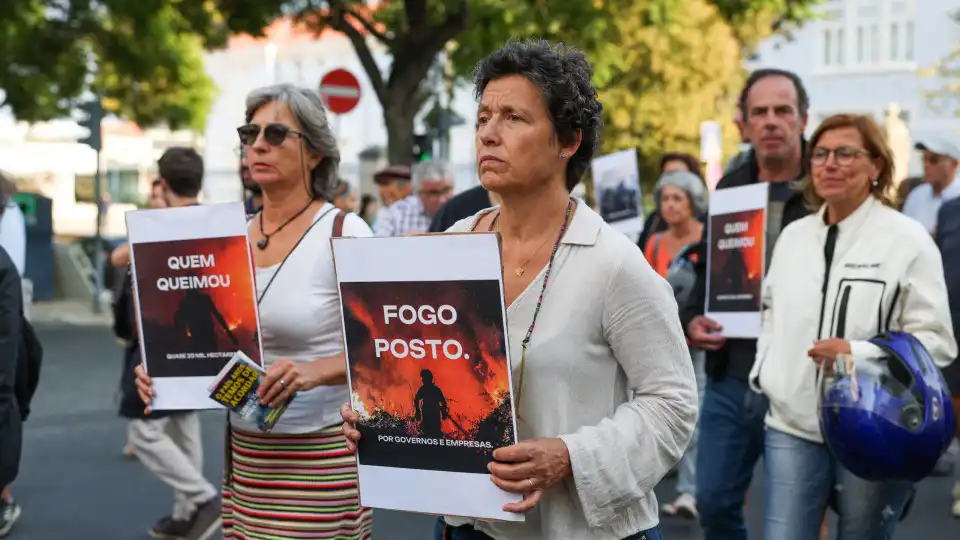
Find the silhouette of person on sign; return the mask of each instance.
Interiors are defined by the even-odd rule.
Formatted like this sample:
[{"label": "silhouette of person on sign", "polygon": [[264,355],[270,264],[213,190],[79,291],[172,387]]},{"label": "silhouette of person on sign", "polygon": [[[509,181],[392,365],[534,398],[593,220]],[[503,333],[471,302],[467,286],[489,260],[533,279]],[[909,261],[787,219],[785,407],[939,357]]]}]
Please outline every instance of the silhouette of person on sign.
[{"label": "silhouette of person on sign", "polygon": [[[239,343],[222,315],[209,295],[198,289],[192,288],[186,290],[174,316],[174,327],[178,335],[187,337],[191,352],[201,353],[214,352],[219,349],[217,333],[214,324],[214,320],[218,323],[235,346],[239,348]],[[190,278],[196,277],[195,273],[191,273]]]},{"label": "silhouette of person on sign", "polygon": [[746,264],[742,250],[738,249],[732,249],[729,253],[723,272],[728,290],[734,294],[740,294],[744,292],[743,287],[749,280]]},{"label": "silhouette of person on sign", "polygon": [[432,372],[425,369],[420,372],[422,385],[416,394],[414,400],[416,421],[420,422],[421,434],[425,437],[442,438],[443,434],[441,427],[442,420],[449,418],[449,413],[446,399],[440,388],[435,385]]}]

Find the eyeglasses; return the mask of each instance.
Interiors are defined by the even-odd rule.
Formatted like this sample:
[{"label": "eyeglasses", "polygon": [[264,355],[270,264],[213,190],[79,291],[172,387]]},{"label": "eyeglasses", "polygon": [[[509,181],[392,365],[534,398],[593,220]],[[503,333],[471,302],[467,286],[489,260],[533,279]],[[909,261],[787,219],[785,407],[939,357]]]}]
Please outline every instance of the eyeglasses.
[{"label": "eyeglasses", "polygon": [[300,132],[293,130],[282,124],[276,123],[272,123],[262,127],[255,124],[249,124],[236,128],[242,145],[253,146],[259,136],[262,129],[265,141],[272,146],[278,146],[282,144],[289,133],[302,136]]},{"label": "eyeglasses", "polygon": [[831,154],[833,154],[835,162],[841,165],[850,165],[860,155],[869,155],[868,151],[852,147],[842,146],[835,149],[831,149],[819,147],[815,148],[812,153],[810,159],[811,163],[815,165],[825,165],[828,161]]}]

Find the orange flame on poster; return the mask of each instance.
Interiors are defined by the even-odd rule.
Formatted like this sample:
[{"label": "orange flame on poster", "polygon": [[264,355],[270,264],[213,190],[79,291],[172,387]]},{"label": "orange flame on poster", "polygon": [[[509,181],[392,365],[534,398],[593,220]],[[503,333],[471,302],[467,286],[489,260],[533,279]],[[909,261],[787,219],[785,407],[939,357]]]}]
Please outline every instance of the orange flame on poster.
[{"label": "orange flame on poster", "polygon": [[[363,413],[386,412],[411,424],[415,414],[414,397],[421,385],[421,370],[428,369],[446,398],[451,418],[443,422],[443,432],[452,438],[463,438],[509,397],[509,377],[503,337],[501,296],[498,281],[459,281],[455,282],[406,283],[341,283],[341,290],[347,333],[354,405]],[[462,346],[463,356],[455,359],[446,355],[439,346],[435,359],[428,346],[426,358],[418,359],[403,355],[402,346],[395,349],[399,357],[387,350],[378,359],[374,345],[376,339],[395,340],[439,340],[443,342],[454,340]],[[415,323],[406,325],[395,317],[385,322],[384,305],[421,307],[448,305],[457,310],[457,321],[451,325]]]}]

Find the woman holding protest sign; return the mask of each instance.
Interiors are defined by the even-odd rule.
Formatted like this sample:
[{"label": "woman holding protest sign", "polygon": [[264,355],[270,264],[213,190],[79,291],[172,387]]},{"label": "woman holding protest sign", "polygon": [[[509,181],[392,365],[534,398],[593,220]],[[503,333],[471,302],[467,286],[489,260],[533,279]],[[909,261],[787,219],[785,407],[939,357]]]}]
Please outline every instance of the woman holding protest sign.
[{"label": "woman holding protest sign", "polygon": [[[262,189],[262,209],[250,220],[248,231],[255,269],[261,331],[267,374],[258,391],[261,401],[274,407],[296,396],[269,434],[261,431],[254,424],[231,412],[227,438],[223,514],[224,538],[308,538],[366,539],[372,536],[372,513],[359,505],[355,460],[347,451],[337,408],[348,396],[337,284],[329,239],[336,236],[372,237],[371,229],[355,213],[344,213],[327,201],[338,171],[339,152],[318,93],[284,84],[254,90],[246,99],[246,124],[237,129],[242,146],[246,149],[252,178]],[[154,389],[148,376],[138,368],[138,389],[147,404]]]},{"label": "woman holding protest sign", "polygon": [[[591,84],[591,67],[581,51],[541,41],[509,44],[478,63],[474,77],[480,104],[477,115],[476,151],[481,184],[502,198],[502,204],[456,223],[448,232],[495,231],[502,235],[502,253],[517,420],[521,443],[496,450],[489,468],[494,483],[505,491],[523,494],[524,499],[503,509],[528,515],[524,523],[489,523],[446,517],[437,522],[435,539],[494,538],[659,539],[658,510],[653,488],[682,455],[693,433],[698,405],[694,374],[671,288],[652,269],[629,239],[611,228],[585,204],[571,196],[599,145],[602,107]],[[357,416],[347,403],[341,410],[348,440],[358,441]]]}]

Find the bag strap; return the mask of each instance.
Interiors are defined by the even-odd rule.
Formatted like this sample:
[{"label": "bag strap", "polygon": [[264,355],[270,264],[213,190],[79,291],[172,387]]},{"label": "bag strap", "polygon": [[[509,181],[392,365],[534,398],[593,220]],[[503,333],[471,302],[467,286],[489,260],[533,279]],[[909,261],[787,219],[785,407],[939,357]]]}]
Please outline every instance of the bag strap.
[{"label": "bag strap", "polygon": [[342,210],[338,210],[337,214],[334,219],[334,222],[332,231],[331,238],[338,238],[342,236],[344,222],[346,215]]},{"label": "bag strap", "polygon": [[257,304],[259,305],[272,284],[291,255],[295,252],[297,248],[315,226],[322,221],[324,217],[334,210],[339,210],[334,207],[324,212],[320,217],[314,220],[301,236],[291,249],[284,257],[266,285],[257,300]]},{"label": "bag strap", "polygon": [[651,264],[655,265],[659,265],[659,254],[662,238],[662,233],[655,233],[653,239],[654,243],[653,248],[652,259]]}]

